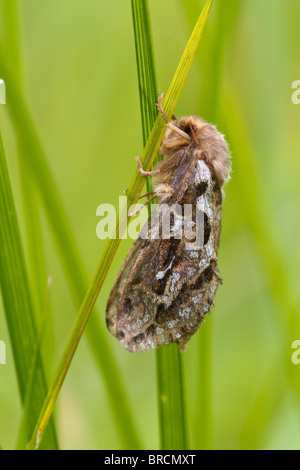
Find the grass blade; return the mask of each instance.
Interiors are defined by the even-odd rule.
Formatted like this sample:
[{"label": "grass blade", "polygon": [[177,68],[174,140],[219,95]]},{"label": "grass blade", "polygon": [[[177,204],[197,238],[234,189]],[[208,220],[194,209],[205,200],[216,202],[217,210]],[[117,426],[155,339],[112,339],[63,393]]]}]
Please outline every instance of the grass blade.
[{"label": "grass blade", "polygon": [[[29,449],[38,448],[50,418],[60,390],[78,344],[100,291],[121,239],[124,229],[124,224],[119,221],[128,220],[128,208],[136,202],[145,182],[137,169],[128,190],[128,198],[127,205],[119,215],[116,224],[116,229],[112,233],[119,233],[119,238],[112,238],[108,240],[92,281],[81,306],[72,331],[64,352],[56,371],[43,406],[33,434],[29,444]],[[166,96],[164,103],[164,108],[167,116],[170,118],[175,107],[195,54],[212,4],[212,0],[208,0],[198,20],[186,47],[183,54]],[[142,161],[145,169],[149,169],[153,163],[161,142],[165,129],[165,124],[163,118],[159,115],[156,120],[142,155]]]},{"label": "grass blade", "polygon": [[[157,109],[155,105],[158,97],[158,91],[156,71],[151,28],[149,8],[147,0],[132,0],[131,4],[135,43],[137,69],[141,112],[143,140],[145,146],[157,116]],[[160,159],[158,154],[155,159],[154,164]]]},{"label": "grass blade", "polygon": [[[2,60],[1,67],[6,82],[10,89],[8,100],[12,116],[19,138],[22,142],[22,146],[25,150],[23,156],[27,159],[28,166],[34,178],[35,183],[40,191],[46,211],[52,230],[71,289],[75,304],[79,305],[84,296],[85,288],[88,284],[87,275],[80,256],[67,218],[48,166],[44,158],[44,154],[38,139],[22,95],[18,91],[9,70]],[[108,345],[107,337],[98,320],[99,316],[95,314],[91,319],[87,334],[95,359],[104,378],[108,396],[115,418],[117,426],[121,433],[121,438],[126,446],[140,447],[139,439],[131,418],[130,409],[124,388],[123,381],[114,358]]]},{"label": "grass blade", "polygon": [[160,445],[162,450],[184,450],[188,448],[187,443],[185,415],[182,364],[182,356],[176,344],[171,344],[166,347],[157,350],[157,371],[158,389],[159,411],[160,435]]},{"label": "grass blade", "polygon": [[34,378],[41,356],[41,347],[43,339],[48,313],[48,302],[49,292],[51,285],[51,278],[49,278],[47,282],[46,297],[45,295],[44,305],[42,309],[40,325],[35,346],[33,353],[32,361],[32,365],[29,371],[29,375],[26,393],[25,394],[23,413],[19,430],[17,444],[17,449],[20,450],[26,448],[27,442],[26,428],[28,419],[30,415],[31,401],[33,396],[34,384]]},{"label": "grass blade", "polygon": [[[47,280],[46,267],[39,207],[40,205],[37,196],[37,192],[31,174],[24,161],[23,156],[22,142],[18,142],[18,146],[17,150],[20,180],[21,184],[23,209],[26,234],[26,248],[28,271],[31,287],[31,291],[34,304],[34,309],[38,317],[41,317],[41,313],[44,307],[44,291]],[[2,18],[4,26],[3,31],[2,45],[9,60],[11,69],[14,70],[14,77],[22,94],[24,93],[23,76],[23,66],[19,27],[19,15],[18,0],[1,0],[2,14]],[[53,342],[50,319],[48,320],[49,330],[44,337],[41,353],[43,355],[37,355],[34,364],[37,365],[41,356],[47,367],[46,374],[47,372],[49,377],[49,365],[53,363]],[[30,413],[32,396],[27,393],[24,408],[22,422],[22,430],[26,429],[26,420]],[[21,432],[25,440],[25,444],[18,447],[20,448],[26,446],[26,432]],[[28,390],[34,390],[28,383]],[[34,371],[31,371],[31,377],[34,378]],[[42,319],[38,318],[39,323]]]},{"label": "grass blade", "polygon": [[[29,286],[21,240],[5,156],[2,138],[0,133],[0,260],[0,281],[4,306],[14,357],[21,399],[24,405],[35,347],[37,330]],[[36,365],[34,376],[31,406],[27,427],[27,434],[31,434],[38,413],[45,396],[47,389],[44,372],[40,360]],[[55,449],[58,445],[54,426],[51,422],[44,444],[45,448]]]}]

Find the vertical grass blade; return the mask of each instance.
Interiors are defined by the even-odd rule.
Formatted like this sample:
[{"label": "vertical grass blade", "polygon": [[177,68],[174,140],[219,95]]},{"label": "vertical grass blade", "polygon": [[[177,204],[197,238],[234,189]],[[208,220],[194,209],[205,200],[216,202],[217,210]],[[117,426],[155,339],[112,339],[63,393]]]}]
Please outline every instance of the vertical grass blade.
[{"label": "vertical grass blade", "polygon": [[3,29],[1,32],[1,45],[2,53],[9,56],[9,60],[14,73],[15,80],[20,84],[21,80],[21,63],[20,42],[19,27],[17,17],[18,19],[18,0],[1,0],[0,4],[2,16],[2,21]]},{"label": "vertical grass blade", "polygon": [[[136,56],[140,104],[142,125],[143,141],[145,146],[157,116],[157,109],[155,104],[158,97],[158,91],[156,71],[150,20],[149,8],[147,0],[132,0],[131,3],[133,24]],[[160,159],[158,154],[155,159],[154,164]]]},{"label": "vertical grass blade", "polygon": [[[232,181],[233,190],[238,196],[240,216],[253,235],[255,241],[260,254],[262,266],[271,288],[275,302],[275,311],[280,319],[284,319],[282,335],[286,334],[286,339],[282,344],[284,345],[277,357],[282,358],[286,356],[286,346],[289,342],[289,338],[293,338],[295,330],[299,329],[299,309],[297,301],[289,294],[291,289],[288,270],[279,242],[276,235],[276,230],[270,218],[268,195],[264,193],[263,185],[258,177],[253,160],[255,153],[254,147],[248,134],[244,116],[234,92],[230,89],[224,101],[222,110],[227,129],[226,133],[230,138],[239,157],[235,164],[235,170],[239,177]],[[279,359],[276,359],[274,368],[266,379],[248,415],[241,437],[242,446],[249,443],[257,448],[261,445],[266,427],[278,404],[282,398],[283,392],[281,386],[272,386],[277,377],[276,371],[280,370]],[[273,399],[268,401],[268,406],[264,406],[264,400],[268,395],[268,391],[274,388]],[[257,418],[259,414],[260,426],[257,430]],[[285,367],[286,373],[290,365],[287,361]],[[250,178],[251,188],[245,184]],[[251,192],[251,203],[248,197]],[[299,388],[298,381],[295,388]],[[231,119],[226,119],[227,114]]]},{"label": "vertical grass blade", "polygon": [[[160,445],[162,449],[186,449],[186,437],[184,407],[182,374],[180,353],[177,345],[171,345],[157,350],[156,354],[159,416],[160,432]],[[144,146],[157,116],[157,110],[155,105],[158,95],[158,91],[150,21],[149,9],[147,0],[132,0],[132,12],[134,31],[140,100]],[[150,191],[149,179],[147,179],[147,190]],[[155,160],[159,160],[159,155]]]},{"label": "vertical grass blade", "polygon": [[33,396],[34,384],[34,378],[41,356],[41,347],[45,328],[47,319],[48,301],[49,292],[51,284],[51,278],[49,278],[47,284],[46,295],[44,301],[44,305],[41,310],[41,315],[39,330],[37,336],[33,353],[32,364],[29,375],[22,416],[20,425],[19,430],[17,442],[17,450],[25,449],[28,441],[28,437],[26,434],[26,425],[30,415],[31,401]]},{"label": "vertical grass blade", "polygon": [[[1,133],[0,134],[0,251],[0,280],[2,295],[14,358],[22,404],[24,404],[29,380],[29,375],[34,357],[37,330],[29,286],[21,240],[5,156]],[[27,434],[31,433],[39,411],[47,390],[44,371],[39,360],[35,369],[32,393],[31,407],[27,424]],[[54,426],[51,422],[44,443],[45,448],[55,449],[58,445]]]},{"label": "vertical grass blade", "polygon": [[[22,194],[22,200],[26,233],[26,247],[25,251],[28,264],[28,275],[30,280],[31,288],[35,311],[39,319],[43,310],[44,300],[44,292],[47,279],[45,258],[40,217],[40,203],[31,173],[28,169],[23,157],[24,149],[22,149],[22,142],[18,142],[18,147],[17,151]],[[14,78],[18,86],[20,93],[24,94],[23,65],[21,45],[21,37],[19,25],[19,4],[18,0],[1,0],[3,27],[2,48],[9,60],[10,67],[14,72]],[[53,359],[53,345],[50,328],[49,333],[43,342],[43,356],[45,364],[51,364]]]},{"label": "vertical grass blade", "polygon": [[162,450],[184,450],[188,448],[187,443],[185,414],[184,393],[182,367],[182,356],[176,344],[171,344],[166,347],[158,349],[156,359],[157,369],[158,391],[159,412],[160,434],[160,445]]},{"label": "vertical grass blade", "polygon": [[[35,429],[28,447],[30,449],[38,448],[50,418],[62,385],[77,347],[100,291],[125,229],[123,224],[120,225],[120,220],[128,220],[127,212],[127,208],[136,203],[144,185],[144,177],[136,170],[127,194],[127,204],[122,213],[118,215],[115,229],[112,233],[119,233],[119,238],[110,238],[107,243],[91,283],[84,299],[62,357],[57,368],[39,417],[36,424]],[[208,0],[198,20],[186,47],[167,93],[164,105],[167,116],[171,117],[194,57],[212,4],[212,0]],[[165,124],[163,118],[159,115],[154,124],[141,158],[145,169],[150,168],[157,154],[165,129]]]},{"label": "vertical grass blade", "polygon": [[[24,164],[22,156],[22,149],[18,147],[18,154],[20,169],[20,175],[23,193],[22,197],[25,216],[27,238],[29,275],[31,286],[31,293],[34,306],[33,309],[37,314],[37,321],[39,321],[43,307],[45,285],[46,283],[46,275],[39,217],[37,205],[35,199],[35,191],[31,181],[30,174]],[[2,49],[9,58],[11,67],[14,71],[14,77],[20,89],[22,89],[22,70],[18,14],[18,0],[1,0],[3,26]],[[17,447],[21,449],[26,446],[28,435],[27,430],[32,408],[32,401],[35,399],[34,394],[34,382],[36,372],[40,366],[42,356],[35,352],[32,359],[32,365],[28,375],[28,379],[23,408],[22,428],[23,442]],[[43,357],[46,365],[49,355]],[[46,351],[53,351],[50,346]],[[37,342],[34,348],[37,349]]]}]

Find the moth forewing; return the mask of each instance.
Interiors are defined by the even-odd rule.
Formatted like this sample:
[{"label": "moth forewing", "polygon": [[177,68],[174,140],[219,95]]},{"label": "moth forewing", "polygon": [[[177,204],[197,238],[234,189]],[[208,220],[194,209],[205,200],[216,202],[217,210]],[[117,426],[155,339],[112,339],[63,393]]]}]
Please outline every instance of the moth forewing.
[{"label": "moth forewing", "polygon": [[[182,133],[177,133],[174,124],[166,133],[161,148],[164,158],[157,166],[152,182],[153,189],[159,203],[153,218],[148,221],[124,262],[109,298],[106,314],[108,329],[116,336],[123,347],[132,352],[140,352],[176,342],[183,347],[195,332],[211,309],[220,280],[217,264],[217,256],[221,226],[222,186],[229,176],[230,164],[228,147],[223,137],[215,128],[194,116],[181,118],[176,124]],[[169,225],[165,223],[168,215]],[[189,141],[185,135],[191,136]]]}]

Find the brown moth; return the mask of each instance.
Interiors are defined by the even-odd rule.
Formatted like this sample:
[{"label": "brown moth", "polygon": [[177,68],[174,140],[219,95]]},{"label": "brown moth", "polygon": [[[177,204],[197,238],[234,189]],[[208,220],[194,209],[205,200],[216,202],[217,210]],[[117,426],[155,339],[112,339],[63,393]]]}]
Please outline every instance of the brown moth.
[{"label": "brown moth", "polygon": [[106,321],[108,329],[119,341],[123,347],[132,352],[142,352],[175,342],[183,349],[188,341],[211,310],[218,286],[221,281],[217,265],[217,256],[220,237],[223,194],[222,187],[229,178],[231,169],[229,149],[223,135],[212,125],[195,116],[184,117],[171,123],[167,119],[161,106],[162,94],[158,103],[158,108],[167,124],[168,129],[162,141],[161,150],[163,157],[153,172],[144,172],[138,158],[139,171],[146,176],[153,175],[152,184],[154,195],[144,205],[156,197],[160,203],[183,208],[188,204],[192,205],[192,222],[191,227],[195,225],[197,211],[202,214],[202,226],[203,243],[194,249],[188,249],[187,233],[178,238],[178,226],[182,226],[184,218],[176,212],[170,216],[170,238],[164,238],[161,234],[162,217],[158,218],[156,226],[146,224],[142,231],[147,233],[147,239],[139,237],[134,243],[121,268],[108,300],[106,312]]}]

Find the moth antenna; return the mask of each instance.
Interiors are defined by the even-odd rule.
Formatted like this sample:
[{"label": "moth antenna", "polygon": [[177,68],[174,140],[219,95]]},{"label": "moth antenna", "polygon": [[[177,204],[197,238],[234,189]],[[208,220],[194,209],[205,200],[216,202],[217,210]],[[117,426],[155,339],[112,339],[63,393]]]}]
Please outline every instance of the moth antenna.
[{"label": "moth antenna", "polygon": [[186,133],[182,130],[173,124],[170,123],[165,114],[162,107],[163,94],[161,94],[158,99],[157,107],[164,120],[166,123],[167,127],[173,130],[180,135],[185,139],[188,141],[192,140],[191,139],[191,137]]},{"label": "moth antenna", "polygon": [[193,128],[189,122],[188,124],[189,126],[194,139],[197,144],[199,144],[199,143],[195,135]]}]

